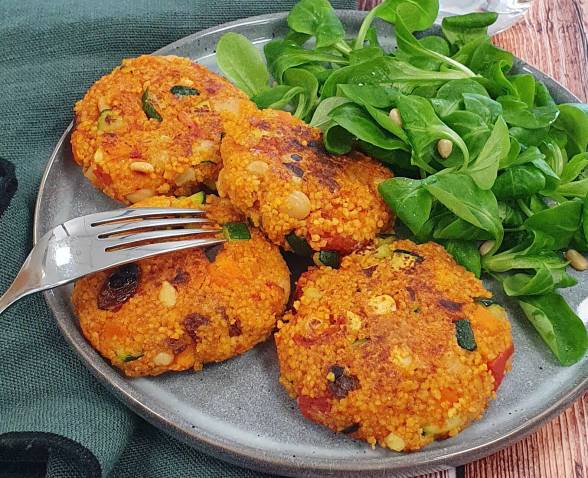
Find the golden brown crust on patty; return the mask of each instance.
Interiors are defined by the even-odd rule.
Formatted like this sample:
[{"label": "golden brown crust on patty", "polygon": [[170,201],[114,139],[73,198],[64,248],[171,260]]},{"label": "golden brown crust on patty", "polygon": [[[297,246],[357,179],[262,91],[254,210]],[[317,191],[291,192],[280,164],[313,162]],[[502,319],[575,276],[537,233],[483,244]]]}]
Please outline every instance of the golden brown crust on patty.
[{"label": "golden brown crust on patty", "polygon": [[[105,271],[80,279],[75,285],[72,299],[83,333],[95,349],[129,376],[155,375],[172,370],[200,369],[205,363],[225,360],[248,350],[268,337],[282,313],[289,296],[289,271],[276,246],[270,244],[257,230],[251,229],[251,240],[226,242],[221,248],[204,251],[197,249],[176,252],[139,261],[132,267],[116,271]],[[225,201],[211,198],[208,216],[220,222],[237,220],[239,216]],[[191,207],[190,199],[153,198],[136,205],[143,207]]]},{"label": "golden brown crust on patty", "polygon": [[286,112],[267,110],[260,111],[244,108],[247,112],[234,121],[227,121],[225,127],[226,133],[221,146],[224,165],[217,184],[221,196],[226,196],[258,226],[263,230],[271,241],[288,248],[285,236],[291,233],[306,239],[314,250],[336,250],[346,253],[359,247],[374,238],[377,232],[389,226],[391,219],[390,212],[377,191],[378,183],[392,176],[388,169],[361,153],[339,156],[330,155],[324,150],[320,131],[307,125]]},{"label": "golden brown crust on patty", "polygon": [[[219,149],[223,129],[219,111],[233,108],[233,104],[239,101],[248,102],[247,97],[226,80],[188,59],[174,56],[145,56],[124,60],[122,65],[96,82],[75,106],[75,126],[71,140],[74,159],[81,165],[87,178],[107,195],[124,203],[133,203],[143,198],[160,194],[181,196],[193,193],[201,183],[215,183],[222,163]],[[151,105],[150,116],[159,115],[160,120],[147,116],[145,100]]]},{"label": "golden brown crust on patty", "polygon": [[[396,241],[344,257],[340,270],[323,267],[310,270],[299,281],[293,310],[280,321],[276,341],[281,371],[280,380],[290,395],[296,398],[304,416],[337,431],[343,431],[355,437],[399,451],[416,450],[436,439],[455,435],[483,413],[509,361],[512,348],[510,325],[502,309],[497,306],[485,307],[473,299],[490,297],[479,280],[460,266],[436,243],[417,245],[409,241]],[[460,320],[468,320],[475,337],[476,347],[472,352],[463,348],[457,343],[456,330]],[[503,358],[502,372],[495,370],[499,357]]]}]

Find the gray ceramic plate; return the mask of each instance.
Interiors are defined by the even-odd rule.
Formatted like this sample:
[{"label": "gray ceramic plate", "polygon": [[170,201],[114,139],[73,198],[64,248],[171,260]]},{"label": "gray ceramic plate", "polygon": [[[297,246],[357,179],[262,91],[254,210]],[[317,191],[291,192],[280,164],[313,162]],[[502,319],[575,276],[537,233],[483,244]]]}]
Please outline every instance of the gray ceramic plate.
[{"label": "gray ceramic plate", "polygon": [[[585,389],[588,382],[588,358],[570,368],[558,367],[550,353],[530,325],[508,301],[504,300],[511,313],[516,350],[513,370],[504,381],[497,400],[493,402],[483,418],[455,438],[435,443],[416,453],[400,454],[370,447],[329,431],[304,419],[278,383],[278,367],[272,339],[243,355],[221,364],[212,365],[197,373],[169,374],[155,378],[127,379],[109,366],[84,340],[70,306],[70,287],[63,287],[44,294],[63,334],[93,374],[116,396],[151,423],[190,445],[225,460],[244,466],[273,473],[300,476],[349,476],[363,472],[371,476],[396,474],[406,476],[464,463],[484,456],[519,439],[572,402]],[[38,197],[34,229],[36,239],[51,227],[76,216],[119,207],[91,187],[71,158],[68,129],[59,142],[48,164]],[[226,31],[240,32],[260,45],[285,32],[285,14],[278,14],[247,19],[200,32],[173,43],[155,53],[187,56],[215,70],[214,48],[219,37]],[[577,101],[574,96],[552,80],[519,62],[518,69],[531,72],[546,83],[558,102]],[[579,276],[579,285],[564,292],[572,307],[578,308],[585,297],[587,279]],[[364,14],[357,12],[339,12],[349,32],[357,31]]]}]

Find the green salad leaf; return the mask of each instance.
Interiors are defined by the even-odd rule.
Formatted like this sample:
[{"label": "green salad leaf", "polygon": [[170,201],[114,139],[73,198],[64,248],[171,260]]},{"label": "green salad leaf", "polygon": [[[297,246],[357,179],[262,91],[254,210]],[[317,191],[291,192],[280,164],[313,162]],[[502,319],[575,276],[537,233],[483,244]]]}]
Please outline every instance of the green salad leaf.
[{"label": "green salad leaf", "polygon": [[323,86],[321,93],[321,99],[336,95],[338,84],[373,85],[379,85],[400,88],[405,92],[413,90],[424,82],[429,82],[439,85],[453,79],[466,78],[467,74],[457,71],[446,71],[440,72],[421,69],[403,61],[388,56],[384,56],[353,65],[343,67],[336,70],[331,74]]},{"label": "green salad leaf", "polygon": [[356,104],[352,103],[346,103],[339,106],[330,112],[330,116],[334,123],[345,129],[356,138],[369,143],[385,150],[407,149],[406,145],[403,141],[393,138],[386,134],[385,130],[375,123],[370,115],[362,108]]},{"label": "green salad leaf", "polygon": [[319,104],[314,113],[309,125],[319,128],[323,130],[332,125],[333,122],[330,116],[331,111],[335,109],[340,105],[353,102],[349,98],[337,96],[335,96],[326,99]]},{"label": "green salad leaf", "polygon": [[581,359],[585,354],[588,347],[588,336],[584,325],[560,295],[553,293],[549,293],[544,295],[520,297],[518,301],[526,316],[556,356],[562,365],[571,365]]},{"label": "green salad leaf", "polygon": [[545,188],[546,182],[545,177],[539,169],[533,165],[525,164],[523,165],[510,167],[501,173],[496,179],[492,187],[492,191],[498,200],[504,200],[522,198],[526,197],[541,191]]},{"label": "green salad leaf", "polygon": [[428,48],[421,42],[417,40],[406,25],[402,17],[399,16],[395,22],[396,32],[396,40],[400,51],[408,55],[419,57],[429,58],[434,61],[447,64],[449,67],[462,72],[468,77],[473,77],[477,75],[469,68],[461,63],[437,51]]},{"label": "green salad leaf", "polygon": [[561,104],[558,107],[560,113],[554,126],[565,132],[568,139],[568,153],[572,155],[585,152],[588,146],[588,105],[582,104]]},{"label": "green salad leaf", "polygon": [[496,180],[499,167],[501,160],[507,156],[510,149],[510,144],[508,128],[502,117],[499,117],[495,124],[491,134],[476,160],[466,169],[469,175],[479,188],[487,190],[492,188]]},{"label": "green salad leaf", "polygon": [[380,18],[390,23],[395,24],[399,18],[404,18],[406,28],[412,31],[423,30],[432,26],[437,16],[439,5],[438,0],[384,0],[368,13],[361,26],[354,45],[355,49],[362,48],[372,23],[375,18]]},{"label": "green salad leaf", "polygon": [[379,191],[385,201],[396,213],[403,223],[407,225],[414,234],[418,234],[428,219],[431,212],[433,198],[423,186],[421,181],[405,178],[392,178],[379,184]]},{"label": "green salad leaf", "polygon": [[484,230],[490,233],[498,245],[502,242],[503,230],[499,217],[498,205],[495,197],[490,191],[479,188],[469,175],[462,173],[449,172],[445,174],[438,174],[429,178],[425,187],[428,192],[458,217],[480,229]]},{"label": "green salad leaf", "polygon": [[486,39],[488,27],[495,23],[498,18],[497,12],[476,12],[458,16],[445,17],[442,22],[442,30],[444,35],[450,43],[456,46],[462,46],[473,40]]},{"label": "green salad leaf", "polygon": [[582,202],[577,200],[567,201],[554,207],[548,208],[534,214],[525,221],[524,225],[527,230],[540,232],[553,238],[555,243],[550,247],[555,250],[563,249],[568,246],[572,238],[580,226],[580,222],[582,211]]},{"label": "green salad leaf", "polygon": [[472,241],[485,240],[489,240],[493,239],[493,235],[489,232],[479,228],[464,220],[458,217],[449,211],[439,216],[437,222],[435,229],[433,233],[433,238],[438,239],[468,240]]},{"label": "green salad leaf", "polygon": [[309,35],[316,36],[316,48],[328,47],[344,39],[345,35],[345,31],[342,24],[328,0],[300,0],[292,9],[288,15],[287,21],[290,28],[297,32]]},{"label": "green salad leaf", "polygon": [[398,106],[405,130],[413,150],[413,163],[427,172],[435,173],[435,168],[430,164],[437,157],[436,146],[440,139],[446,139],[457,145],[461,153],[460,161],[463,166],[467,166],[469,159],[469,151],[464,141],[458,134],[439,119],[429,101],[422,97],[412,95],[408,96],[402,95],[398,101]]},{"label": "green salad leaf", "polygon": [[315,104],[318,102],[318,81],[315,76],[305,69],[297,68],[289,68],[284,75],[284,83],[294,88],[300,88],[302,91],[297,109],[294,114],[297,117],[302,118],[306,118],[314,109]]},{"label": "green salad leaf", "polygon": [[264,109],[269,108],[278,109],[282,109],[288,105],[298,96],[304,93],[304,89],[300,87],[295,87],[287,85],[277,85],[274,87],[265,89],[251,98],[259,108]]},{"label": "green salad leaf", "polygon": [[479,278],[481,275],[481,259],[478,247],[474,242],[466,240],[448,240],[443,243],[444,246],[449,253],[453,256],[456,261]]},{"label": "green salad leaf", "polygon": [[258,49],[243,35],[231,32],[228,32],[222,36],[217,44],[216,51],[216,60],[219,67],[223,74],[229,78],[233,83],[248,94],[250,97],[258,94],[263,90],[268,87],[269,81],[269,73],[267,68]]}]

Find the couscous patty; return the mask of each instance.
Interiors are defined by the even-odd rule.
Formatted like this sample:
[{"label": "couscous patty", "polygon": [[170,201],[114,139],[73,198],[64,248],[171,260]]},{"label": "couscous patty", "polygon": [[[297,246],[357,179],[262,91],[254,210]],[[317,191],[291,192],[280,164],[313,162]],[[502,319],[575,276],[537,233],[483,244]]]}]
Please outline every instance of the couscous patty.
[{"label": "couscous patty", "polygon": [[[276,320],[283,312],[290,293],[289,271],[277,247],[271,244],[257,230],[250,228],[250,240],[230,241],[205,251],[197,249],[176,252],[147,259],[82,278],[75,284],[72,299],[83,333],[92,345],[107,359],[129,376],[156,375],[169,370],[201,369],[204,363],[225,360],[246,351],[267,338],[275,326]],[[225,201],[209,195],[206,207],[208,216],[220,223],[243,219]],[[142,207],[192,207],[200,205],[191,198],[177,199],[155,197],[137,204]]]},{"label": "couscous patty", "polygon": [[337,156],[329,155],[323,147],[320,130],[309,126],[287,112],[241,108],[245,112],[234,120],[225,122],[225,134],[221,147],[223,166],[217,184],[220,196],[225,196],[263,230],[271,241],[288,249],[295,249],[299,246],[317,251],[330,250],[347,253],[372,240],[379,231],[390,226],[391,214],[378,192],[377,185],[392,176],[389,170],[370,158],[358,152]]},{"label": "couscous patty", "polygon": [[181,196],[193,194],[201,183],[210,185],[216,181],[222,163],[219,148],[223,130],[219,111],[233,108],[237,100],[246,104],[247,97],[226,80],[188,59],[174,56],[145,56],[124,60],[122,65],[96,82],[75,106],[75,126],[71,140],[74,160],[83,167],[84,175],[97,187],[112,198],[128,204],[158,194]]},{"label": "couscous patty", "polygon": [[513,346],[509,322],[503,309],[497,305],[489,305],[490,294],[474,276],[458,265],[441,246],[433,243],[419,245],[403,240],[372,247],[344,258],[339,270],[324,267],[311,269],[299,279],[293,310],[279,322],[276,340],[281,372],[280,380],[290,395],[296,399],[303,415],[334,430],[398,451],[416,450],[433,441],[455,435],[474,420],[480,418],[510,365]]}]

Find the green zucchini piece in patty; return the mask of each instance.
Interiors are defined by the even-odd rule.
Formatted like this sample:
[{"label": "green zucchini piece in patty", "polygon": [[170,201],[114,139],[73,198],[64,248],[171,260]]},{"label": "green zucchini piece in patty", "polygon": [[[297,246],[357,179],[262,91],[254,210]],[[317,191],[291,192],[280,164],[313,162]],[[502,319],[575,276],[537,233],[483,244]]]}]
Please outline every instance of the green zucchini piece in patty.
[{"label": "green zucchini piece in patty", "polygon": [[402,249],[395,249],[394,252],[396,254],[402,254],[414,257],[416,260],[416,262],[423,262],[424,258],[418,254],[414,252]]},{"label": "green zucchini piece in patty", "polygon": [[156,109],[152,102],[148,89],[146,89],[142,96],[142,106],[143,110],[148,118],[156,120],[160,122],[162,121],[162,117]]},{"label": "green zucchini piece in patty", "polygon": [[106,109],[101,111],[97,121],[97,128],[99,131],[110,132],[114,131],[120,127],[123,122],[122,118],[110,109]]},{"label": "green zucchini piece in patty", "polygon": [[205,203],[206,199],[206,195],[203,190],[198,192],[190,196],[190,198],[194,203],[195,206],[201,206]]},{"label": "green zucchini piece in patty", "polygon": [[314,263],[318,266],[324,265],[332,268],[337,269],[340,267],[341,259],[339,252],[335,251],[324,250],[318,252],[313,255],[313,259]]},{"label": "green zucchini piece in patty", "polygon": [[285,236],[287,242],[292,250],[296,254],[304,257],[308,257],[312,256],[313,252],[311,248],[306,239],[298,236],[292,232]]},{"label": "green zucchini piece in patty", "polygon": [[251,239],[251,235],[247,224],[240,222],[231,222],[223,225],[223,232],[225,236],[229,241],[242,240],[246,240]]},{"label": "green zucchini piece in patty", "polygon": [[465,319],[460,319],[455,321],[455,328],[456,338],[459,346],[466,350],[470,351],[474,351],[477,346],[472,328],[469,320]]},{"label": "green zucchini piece in patty", "polygon": [[199,90],[195,88],[192,88],[187,86],[179,85],[174,85],[170,90],[171,93],[176,96],[196,96],[200,94]]}]

